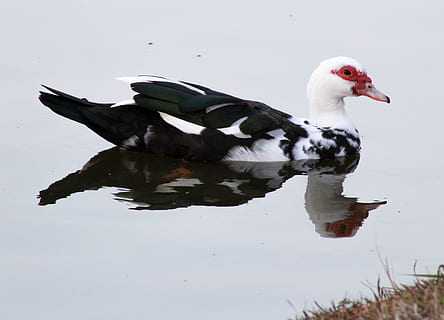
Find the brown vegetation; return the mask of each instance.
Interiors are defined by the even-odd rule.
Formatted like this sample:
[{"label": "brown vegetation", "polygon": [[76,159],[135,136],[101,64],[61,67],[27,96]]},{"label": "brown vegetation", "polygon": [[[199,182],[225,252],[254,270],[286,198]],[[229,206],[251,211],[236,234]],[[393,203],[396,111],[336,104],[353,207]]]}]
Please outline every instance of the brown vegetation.
[{"label": "brown vegetation", "polygon": [[317,304],[318,309],[314,311],[304,311],[302,316],[296,318],[296,320],[393,320],[417,320],[421,319],[440,320],[444,320],[444,265],[441,264],[436,275],[421,275],[415,274],[416,279],[413,285],[398,285],[393,281],[388,272],[387,274],[391,283],[391,287],[381,287],[379,281],[376,290],[373,290],[373,299],[364,298],[354,301],[346,299],[327,308],[323,308]]}]

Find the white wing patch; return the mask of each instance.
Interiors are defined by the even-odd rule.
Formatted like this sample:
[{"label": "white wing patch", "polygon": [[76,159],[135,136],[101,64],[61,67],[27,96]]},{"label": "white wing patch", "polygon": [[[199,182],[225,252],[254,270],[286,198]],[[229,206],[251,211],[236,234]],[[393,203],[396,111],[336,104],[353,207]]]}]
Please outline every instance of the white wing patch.
[{"label": "white wing patch", "polygon": [[112,106],[111,104],[111,108],[127,105],[136,105],[136,103],[134,99],[129,99],[113,104]]},{"label": "white wing patch", "polygon": [[194,134],[200,134],[205,128],[205,127],[180,119],[165,113],[161,112],[159,112],[160,115],[164,121],[182,131],[185,133]]},{"label": "white wing patch", "polygon": [[239,138],[251,138],[251,135],[247,134],[244,134],[240,129],[240,127],[239,127],[242,122],[248,118],[245,116],[232,123],[230,127],[222,128],[217,129],[227,135],[233,135]]},{"label": "white wing patch", "polygon": [[184,87],[188,89],[196,92],[202,95],[206,95],[204,91],[190,85],[177,80],[174,80],[158,76],[138,76],[134,77],[120,77],[116,79],[119,80],[126,82],[130,84],[140,82],[150,82],[148,83],[157,82],[163,82],[172,83],[183,86]]},{"label": "white wing patch", "polygon": [[[160,115],[164,121],[180,130],[185,133],[191,134],[195,134],[199,135],[206,127],[201,126],[181,119],[170,115],[165,113],[159,112]],[[239,127],[239,123],[240,123],[247,118],[245,117],[236,121],[232,126],[223,128],[216,129],[227,135],[233,135],[239,138],[251,138],[251,135],[244,134]]]},{"label": "white wing patch", "polygon": [[223,103],[225,104],[220,104],[207,107],[206,109],[206,113],[209,113],[210,112],[226,106],[231,105],[233,104],[231,103]]}]

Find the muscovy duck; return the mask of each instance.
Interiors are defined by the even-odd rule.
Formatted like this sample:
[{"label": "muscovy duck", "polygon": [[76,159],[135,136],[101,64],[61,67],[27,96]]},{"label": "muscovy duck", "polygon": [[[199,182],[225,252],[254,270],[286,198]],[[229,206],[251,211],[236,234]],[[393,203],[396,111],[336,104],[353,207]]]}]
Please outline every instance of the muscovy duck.
[{"label": "muscovy duck", "polygon": [[344,57],[337,57],[324,60],[313,72],[307,85],[310,119],[295,118],[288,114],[270,107],[263,103],[239,98],[195,84],[154,76],[123,77],[118,79],[128,82],[136,94],[133,99],[113,104],[91,102],[83,98],[78,98],[43,85],[49,92],[40,92],[40,101],[56,113],[85,125],[110,142],[125,149],[160,154],[192,160],[209,161],[229,160],[236,161],[285,161],[303,159],[319,159],[340,157],[358,153],[360,149],[360,139],[358,131],[344,108],[344,98],[348,96],[366,96],[379,101],[390,102],[389,97],[377,90],[360,63],[352,58]]}]

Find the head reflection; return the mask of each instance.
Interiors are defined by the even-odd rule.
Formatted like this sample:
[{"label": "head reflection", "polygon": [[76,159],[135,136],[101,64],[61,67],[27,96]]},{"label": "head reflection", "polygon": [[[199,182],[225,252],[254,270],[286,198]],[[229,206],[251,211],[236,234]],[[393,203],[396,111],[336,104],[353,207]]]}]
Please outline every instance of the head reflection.
[{"label": "head reflection", "polygon": [[307,186],[305,196],[305,207],[311,220],[315,226],[316,232],[323,237],[329,238],[348,237],[354,236],[365,220],[368,216],[370,211],[387,202],[385,201],[376,201],[369,203],[358,202],[358,198],[352,197],[347,197],[343,195],[343,183],[346,177],[346,173],[340,174],[322,174],[308,173]]},{"label": "head reflection", "polygon": [[312,160],[287,162],[238,162],[216,163],[187,162],[182,160],[154,155],[135,153],[114,148],[101,152],[86,163],[83,168],[50,185],[47,189],[40,191],[40,205],[52,204],[75,193],[107,187],[113,187],[120,190],[114,193],[116,200],[127,202],[136,210],[168,210],[182,207],[197,206],[236,206],[257,198],[263,197],[268,193],[281,188],[284,182],[296,175],[307,175],[308,179],[305,197],[305,207],[316,230],[322,237],[350,237],[354,235],[370,211],[386,202],[359,203],[356,198],[350,198],[343,195],[343,182],[347,174],[352,173],[360,161],[358,156],[327,161]]}]

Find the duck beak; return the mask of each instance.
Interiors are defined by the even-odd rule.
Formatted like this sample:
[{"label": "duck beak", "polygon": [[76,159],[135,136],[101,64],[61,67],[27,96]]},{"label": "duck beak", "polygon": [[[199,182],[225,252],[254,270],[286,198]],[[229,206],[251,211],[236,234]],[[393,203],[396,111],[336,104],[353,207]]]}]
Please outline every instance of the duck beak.
[{"label": "duck beak", "polygon": [[366,82],[364,86],[360,83],[354,87],[353,86],[353,90],[354,94],[359,95],[363,95],[373,99],[379,101],[390,103],[390,98],[375,88],[375,86],[370,82]]}]

